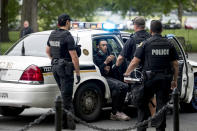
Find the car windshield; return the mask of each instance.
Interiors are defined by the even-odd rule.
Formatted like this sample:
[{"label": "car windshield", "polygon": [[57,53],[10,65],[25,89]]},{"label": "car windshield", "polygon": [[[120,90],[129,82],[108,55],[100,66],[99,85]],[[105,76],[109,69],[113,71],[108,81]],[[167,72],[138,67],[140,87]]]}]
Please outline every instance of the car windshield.
[{"label": "car windshield", "polygon": [[[37,34],[33,34],[31,35],[30,35],[21,40],[17,43],[10,49],[9,50],[6,54],[6,55],[13,56],[23,56],[21,55],[28,56],[45,57],[47,57],[45,49],[46,49],[48,39],[49,35]],[[75,42],[80,40],[78,39],[77,41],[77,37],[74,37],[75,43],[77,43]]]}]

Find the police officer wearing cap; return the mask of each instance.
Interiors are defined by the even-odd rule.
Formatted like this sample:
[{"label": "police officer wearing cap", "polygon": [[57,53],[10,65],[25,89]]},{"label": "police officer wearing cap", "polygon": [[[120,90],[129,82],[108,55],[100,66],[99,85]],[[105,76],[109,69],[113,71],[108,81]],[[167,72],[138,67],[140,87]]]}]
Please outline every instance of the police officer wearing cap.
[{"label": "police officer wearing cap", "polygon": [[128,40],[127,41],[124,46],[120,54],[117,59],[115,68],[121,67],[119,66],[124,62],[125,58],[127,62],[130,62],[133,58],[136,48],[136,44],[137,45],[143,41],[150,37],[150,35],[145,29],[145,19],[142,17],[137,17],[133,20],[134,28],[135,33],[129,37],[132,37]]},{"label": "police officer wearing cap", "polygon": [[[80,81],[79,60],[75,49],[74,41],[73,37],[69,31],[70,29],[70,22],[71,20],[68,14],[63,14],[58,17],[58,23],[59,29],[53,31],[49,37],[47,44],[46,51],[47,55],[52,59],[51,65],[52,63],[52,71],[55,79],[61,92],[61,97],[62,95],[64,109],[66,109],[74,113],[74,111],[72,102],[73,86],[74,79],[73,70],[75,69],[77,81],[77,85]],[[64,112],[63,115],[63,128],[66,129],[66,128],[74,130],[76,127],[74,120]]]},{"label": "police officer wearing cap", "polygon": [[[138,122],[142,122],[142,121],[147,119],[148,117],[147,110],[148,112],[148,103],[151,97],[155,94],[156,94],[156,100],[157,104],[156,111],[158,111],[166,104],[169,99],[169,97],[170,89],[177,88],[178,66],[178,55],[175,48],[172,44],[168,39],[161,36],[162,29],[162,25],[160,21],[156,20],[152,21],[151,22],[151,28],[150,30],[152,37],[143,42],[137,47],[135,55],[128,68],[124,75],[125,76],[129,76],[131,72],[135,69],[140,62],[144,63],[143,64],[143,70],[145,73],[146,79],[145,77],[144,86],[144,99],[143,103],[145,103],[140,107],[138,109]],[[165,112],[157,119],[156,131],[165,131],[166,125],[166,112]],[[145,126],[137,128],[138,131],[146,131],[147,125],[145,125]],[[124,81],[127,82],[129,81]]]}]

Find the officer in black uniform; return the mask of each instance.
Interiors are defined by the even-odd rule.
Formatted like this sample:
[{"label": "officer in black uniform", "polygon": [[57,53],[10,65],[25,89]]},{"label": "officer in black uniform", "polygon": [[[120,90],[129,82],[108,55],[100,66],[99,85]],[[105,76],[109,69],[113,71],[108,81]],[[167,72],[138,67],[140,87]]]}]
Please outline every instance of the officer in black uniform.
[{"label": "officer in black uniform", "polygon": [[102,39],[101,39],[98,44],[98,46],[97,44],[98,50],[95,56],[94,57],[94,63],[99,67],[101,74],[101,75],[105,77],[108,83],[110,90],[112,98],[112,112],[110,118],[110,119],[115,120],[128,120],[131,118],[126,115],[126,114],[122,112],[122,110],[124,103],[125,98],[128,86],[127,84],[118,80],[113,78],[114,74],[113,76],[112,66],[113,64],[112,60],[113,61],[115,57],[116,56],[108,54],[107,49],[107,45],[108,45],[106,40]]},{"label": "officer in black uniform", "polygon": [[135,33],[130,36],[131,38],[128,40],[127,41],[124,46],[116,62],[116,67],[119,67],[123,62],[125,58],[129,63],[132,60],[135,52],[136,48],[137,45],[151,36],[145,29],[145,19],[142,17],[137,17],[133,20],[134,28]]},{"label": "officer in black uniform", "polygon": [[[63,14],[58,17],[58,23],[59,29],[56,30],[52,32],[48,40],[46,51],[47,55],[52,59],[51,65],[52,63],[52,69],[54,77],[59,87],[62,96],[64,109],[66,109],[74,113],[73,104],[72,104],[73,84],[74,80],[73,71],[75,67],[77,83],[78,84],[80,81],[79,62],[78,57],[75,48],[74,41],[73,37],[68,30],[70,30],[70,22],[71,20],[68,14]],[[63,115],[63,128],[66,129],[66,128],[74,130],[76,127],[74,120],[64,112]],[[73,66],[74,63],[74,67]]]},{"label": "officer in black uniform", "polygon": [[[129,76],[130,74],[134,69],[142,60],[143,64],[143,71],[145,72],[146,78],[144,84],[144,100],[141,102],[145,103],[138,109],[138,122],[142,122],[142,121],[147,119],[148,117],[147,111],[148,109],[148,103],[151,97],[155,94],[156,94],[156,103],[157,101],[156,111],[160,110],[167,102],[169,98],[170,89],[177,88],[178,66],[178,55],[175,48],[168,40],[168,39],[161,36],[162,29],[162,25],[160,21],[156,20],[152,21],[151,22],[151,31],[152,37],[141,43],[138,47],[136,51],[135,56],[131,62],[124,75],[125,76]],[[159,131],[165,131],[166,125],[166,114],[165,112],[158,118],[157,123],[156,130]],[[137,129],[139,131],[146,131],[147,125],[144,126]],[[172,74],[172,70],[173,68],[173,72]],[[127,82],[129,81],[124,81]]]}]

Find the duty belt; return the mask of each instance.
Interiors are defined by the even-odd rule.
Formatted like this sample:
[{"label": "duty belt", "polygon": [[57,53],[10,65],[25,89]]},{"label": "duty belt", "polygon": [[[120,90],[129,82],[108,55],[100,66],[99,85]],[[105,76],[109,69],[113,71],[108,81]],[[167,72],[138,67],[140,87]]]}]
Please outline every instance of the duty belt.
[{"label": "duty belt", "polygon": [[65,58],[53,58],[51,62],[52,65],[57,65],[55,64],[61,63],[72,62]]}]

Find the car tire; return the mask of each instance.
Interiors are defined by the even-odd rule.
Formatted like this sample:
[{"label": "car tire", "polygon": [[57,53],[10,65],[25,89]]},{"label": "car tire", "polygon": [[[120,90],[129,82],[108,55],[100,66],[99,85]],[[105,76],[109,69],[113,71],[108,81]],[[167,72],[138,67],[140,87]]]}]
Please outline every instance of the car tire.
[{"label": "car tire", "polygon": [[94,121],[98,119],[101,112],[103,100],[103,94],[101,90],[97,84],[95,83],[87,83],[83,85],[82,85],[76,93],[74,103],[75,111],[76,115],[80,117],[82,119],[89,122]]},{"label": "car tire", "polygon": [[16,116],[20,114],[24,111],[24,108],[18,107],[13,107],[4,106],[0,107],[0,114],[4,116]]}]

